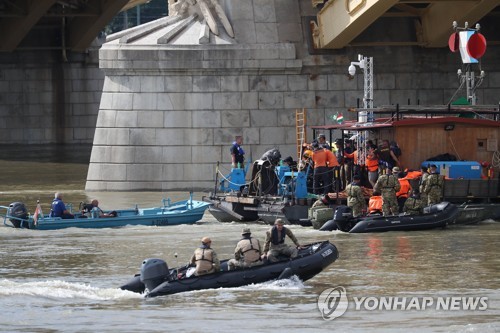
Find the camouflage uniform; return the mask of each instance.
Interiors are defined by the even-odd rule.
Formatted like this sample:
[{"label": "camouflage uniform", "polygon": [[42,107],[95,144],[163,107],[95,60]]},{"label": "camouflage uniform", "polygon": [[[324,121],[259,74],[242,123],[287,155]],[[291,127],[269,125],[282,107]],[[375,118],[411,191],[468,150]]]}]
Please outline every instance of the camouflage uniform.
[{"label": "camouflage uniform", "polygon": [[418,215],[423,213],[423,211],[424,203],[420,197],[416,196],[411,196],[406,200],[403,208],[403,212],[406,213],[410,215]]},{"label": "camouflage uniform", "polygon": [[361,215],[363,210],[366,209],[366,203],[361,187],[355,182],[353,182],[346,187],[345,191],[347,195],[347,206],[351,208],[353,213],[353,217],[357,217]]},{"label": "camouflage uniform", "polygon": [[431,173],[427,178],[424,188],[424,192],[427,196],[427,205],[431,205],[436,204],[441,202],[444,180],[442,176],[438,173]]},{"label": "camouflage uniform", "polygon": [[400,184],[396,176],[392,175],[384,174],[379,177],[374,187],[374,190],[380,192],[383,199],[383,204],[382,208],[384,216],[393,215],[397,215],[399,212],[399,208],[397,200],[396,194],[400,189]]},{"label": "camouflage uniform", "polygon": [[424,192],[425,185],[429,175],[429,173],[425,172],[423,172],[419,183],[419,187],[420,197],[424,205],[425,206],[426,206],[428,201],[427,194],[425,193]]}]

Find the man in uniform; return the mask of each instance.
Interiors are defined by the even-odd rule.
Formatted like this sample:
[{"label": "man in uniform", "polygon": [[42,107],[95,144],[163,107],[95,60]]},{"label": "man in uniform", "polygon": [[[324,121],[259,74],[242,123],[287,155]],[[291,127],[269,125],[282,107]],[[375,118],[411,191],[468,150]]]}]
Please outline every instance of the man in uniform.
[{"label": "man in uniform", "polygon": [[238,242],[234,251],[235,259],[230,259],[228,262],[228,270],[233,270],[237,267],[251,267],[262,264],[261,257],[261,246],[259,240],[255,238],[251,237],[251,232],[249,228],[243,228],[241,235],[242,235],[242,239]]},{"label": "man in uniform", "polygon": [[195,275],[199,276],[214,273],[220,271],[220,262],[215,251],[211,247],[211,239],[207,237],[203,237],[201,240],[201,246],[195,250],[193,255],[191,258],[190,263],[196,265]]},{"label": "man in uniform", "polygon": [[[379,177],[374,187],[374,191],[377,191],[381,193],[383,200],[383,205],[382,207],[384,216],[395,215],[399,214],[399,208],[397,200],[396,194],[400,189],[400,184],[397,178],[392,174],[391,169],[388,169],[388,174],[384,174]],[[399,167],[395,170],[398,171]]]},{"label": "man in uniform", "polygon": [[403,212],[409,215],[419,215],[423,213],[423,210],[424,204],[420,197],[420,193],[419,193],[418,189],[414,189],[413,192],[409,198],[405,201],[403,209]]},{"label": "man in uniform", "polygon": [[348,185],[346,187],[345,191],[347,195],[347,206],[351,208],[353,213],[353,217],[357,217],[362,215],[363,210],[366,210],[366,202],[360,185],[359,184],[360,180],[360,176],[356,174],[353,177],[353,181]]},{"label": "man in uniform", "polygon": [[301,248],[301,246],[297,239],[291,230],[285,227],[282,219],[278,218],[275,222],[274,226],[266,232],[266,237],[264,249],[263,259],[267,258],[270,262],[274,262],[278,261],[278,255],[284,255],[288,257],[293,258],[297,256],[298,252],[297,248],[288,245],[284,243],[286,235],[294,242],[297,247]]},{"label": "man in uniform", "polygon": [[420,197],[424,205],[427,205],[428,200],[427,195],[424,191],[425,186],[427,179],[429,175],[428,168],[424,166],[422,166],[421,169],[422,174],[419,183],[419,187]]},{"label": "man in uniform", "polygon": [[443,188],[444,184],[444,178],[440,175],[436,165],[430,165],[430,173],[425,182],[424,189],[425,194],[426,192],[427,198],[427,205],[431,205],[436,204],[441,202]]}]

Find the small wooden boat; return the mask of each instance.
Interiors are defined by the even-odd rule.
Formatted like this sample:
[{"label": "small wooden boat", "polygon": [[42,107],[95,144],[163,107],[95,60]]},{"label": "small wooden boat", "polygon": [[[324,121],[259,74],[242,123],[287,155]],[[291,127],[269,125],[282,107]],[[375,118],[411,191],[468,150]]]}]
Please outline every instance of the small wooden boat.
[{"label": "small wooden boat", "polygon": [[112,216],[101,217],[93,212],[88,216],[80,212],[74,213],[74,218],[70,219],[63,219],[59,217],[51,217],[41,214],[37,216],[33,215],[29,215],[24,204],[19,202],[13,203],[8,206],[0,206],[0,209],[5,209],[6,212],[0,215],[4,217],[4,225],[19,228],[46,230],[51,230],[74,227],[79,228],[107,228],[122,227],[128,225],[164,226],[184,224],[193,224],[200,220],[203,216],[205,211],[208,207],[209,203],[190,199],[171,203],[169,199],[164,199],[161,207],[149,208],[139,208],[120,210],[114,210],[116,216]]},{"label": "small wooden boat", "polygon": [[459,214],[459,211],[457,206],[448,202],[441,202],[441,203],[424,208],[424,214],[418,215],[409,215],[379,216],[371,216],[356,218],[352,218],[352,211],[347,206],[341,206],[337,208],[334,215],[334,219],[327,222],[319,229],[323,231],[339,230],[352,233],[382,232],[389,231],[401,231],[424,230],[439,228],[443,228],[450,224],[454,224]]},{"label": "small wooden boat", "polygon": [[213,274],[198,276],[183,277],[188,267],[169,269],[166,262],[160,259],[147,259],[143,261],[140,274],[136,275],[124,285],[119,288],[139,293],[147,292],[146,297],[152,297],[168,295],[188,291],[226,287],[238,287],[251,284],[289,278],[294,275],[305,281],[318,274],[338,258],[338,251],[334,244],[326,241],[307,245],[299,251],[298,256],[292,259],[287,258],[282,261],[242,269],[227,271],[227,261],[221,262],[221,271]]}]

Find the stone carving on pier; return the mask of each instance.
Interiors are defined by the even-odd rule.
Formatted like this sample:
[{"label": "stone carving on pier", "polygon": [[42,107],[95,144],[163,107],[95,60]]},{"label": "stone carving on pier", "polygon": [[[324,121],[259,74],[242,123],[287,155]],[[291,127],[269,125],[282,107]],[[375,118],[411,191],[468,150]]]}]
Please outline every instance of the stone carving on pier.
[{"label": "stone carving on pier", "polygon": [[219,36],[219,32],[216,18],[221,22],[228,35],[234,39],[234,31],[223,9],[218,0],[168,0],[169,6],[169,16],[174,16],[178,15],[184,17],[186,17],[196,13],[204,17],[207,25],[209,26],[211,32]]}]

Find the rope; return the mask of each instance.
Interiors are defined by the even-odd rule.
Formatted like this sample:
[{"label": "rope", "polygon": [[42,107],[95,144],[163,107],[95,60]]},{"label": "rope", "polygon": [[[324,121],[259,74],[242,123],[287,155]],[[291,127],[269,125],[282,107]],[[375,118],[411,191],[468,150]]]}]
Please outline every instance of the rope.
[{"label": "rope", "polygon": [[453,148],[453,149],[459,160],[461,160],[460,156],[457,151],[454,144],[452,139],[450,135],[449,139]]},{"label": "rope", "polygon": [[500,150],[499,152],[498,150],[494,152],[492,157],[492,161],[491,165],[495,168],[500,168]]}]

